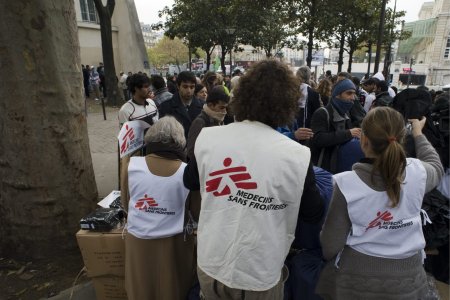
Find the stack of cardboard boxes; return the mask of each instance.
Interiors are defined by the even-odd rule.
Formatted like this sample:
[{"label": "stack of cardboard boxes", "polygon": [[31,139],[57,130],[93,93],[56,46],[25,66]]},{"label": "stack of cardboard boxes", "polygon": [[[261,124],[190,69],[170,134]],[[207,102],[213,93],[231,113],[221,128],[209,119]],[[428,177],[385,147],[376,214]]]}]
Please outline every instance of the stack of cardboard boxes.
[{"label": "stack of cardboard boxes", "polygon": [[122,237],[122,229],[115,229],[108,232],[98,232],[86,230],[80,230],[76,235],[79,247],[81,251],[85,267],[86,267],[88,277],[92,278],[98,300],[126,300],[127,296],[124,287],[124,279],[125,249],[124,240]]}]

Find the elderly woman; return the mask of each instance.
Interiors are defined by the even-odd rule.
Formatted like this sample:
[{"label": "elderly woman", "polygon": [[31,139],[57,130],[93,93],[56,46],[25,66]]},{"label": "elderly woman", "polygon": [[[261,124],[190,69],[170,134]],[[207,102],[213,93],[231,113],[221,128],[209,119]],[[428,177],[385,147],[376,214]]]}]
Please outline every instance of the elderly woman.
[{"label": "elderly woman", "polygon": [[190,191],[183,186],[183,173],[186,165],[184,150],[186,143],[183,126],[173,117],[168,116],[162,118],[148,130],[145,137],[148,155],[144,157],[132,157],[123,162],[121,187],[122,193],[122,205],[128,210],[127,233],[125,241],[125,287],[129,299],[185,299],[195,277],[194,241],[192,236],[183,234],[185,223],[185,204]]}]

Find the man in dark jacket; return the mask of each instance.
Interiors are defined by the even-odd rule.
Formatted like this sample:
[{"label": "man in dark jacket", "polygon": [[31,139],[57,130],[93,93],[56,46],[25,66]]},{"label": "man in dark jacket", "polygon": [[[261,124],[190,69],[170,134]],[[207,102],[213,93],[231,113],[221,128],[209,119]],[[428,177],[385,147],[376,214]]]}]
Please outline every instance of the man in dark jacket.
[{"label": "man in dark jacket", "polygon": [[372,105],[372,107],[385,106],[392,106],[393,99],[389,94],[388,88],[389,88],[386,82],[387,81],[380,81],[377,83],[376,92],[376,97]]},{"label": "man in dark jacket", "polygon": [[184,71],[177,76],[177,84],[178,90],[171,99],[164,102],[160,105],[159,110],[160,119],[161,118],[166,115],[172,115],[181,123],[184,128],[186,139],[188,136],[189,129],[193,120],[199,115],[203,108],[204,102],[194,97],[194,91],[196,83],[196,77],[192,72]]},{"label": "man in dark jacket", "polygon": [[163,78],[159,75],[151,75],[151,84],[154,90],[155,98],[153,99],[155,103],[158,107],[164,102],[170,100],[173,96],[173,94],[169,92],[166,86],[166,84]]},{"label": "man in dark jacket", "polygon": [[355,98],[356,88],[351,80],[346,79],[337,83],[334,88],[332,94],[332,98],[327,106],[316,111],[312,117],[311,128],[314,134],[311,145],[312,159],[314,164],[334,174],[337,172],[337,161],[339,146],[344,143],[349,141],[353,138],[360,138],[361,128],[353,128],[350,116],[350,111],[353,105]]}]

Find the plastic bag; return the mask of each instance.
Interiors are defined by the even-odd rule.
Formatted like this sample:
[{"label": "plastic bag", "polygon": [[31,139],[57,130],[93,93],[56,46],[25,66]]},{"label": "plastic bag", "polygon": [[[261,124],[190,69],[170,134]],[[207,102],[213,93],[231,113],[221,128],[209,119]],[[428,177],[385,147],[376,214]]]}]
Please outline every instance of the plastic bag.
[{"label": "plastic bag", "polygon": [[97,208],[96,210],[80,220],[80,228],[85,229],[99,231],[108,231],[113,229],[124,219],[125,213],[122,209],[114,208],[105,208]]}]

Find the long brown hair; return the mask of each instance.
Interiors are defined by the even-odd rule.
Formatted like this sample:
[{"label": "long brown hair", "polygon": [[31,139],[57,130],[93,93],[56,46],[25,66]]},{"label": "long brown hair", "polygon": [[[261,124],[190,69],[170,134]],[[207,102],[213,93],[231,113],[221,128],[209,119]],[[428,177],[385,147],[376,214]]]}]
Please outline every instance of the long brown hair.
[{"label": "long brown hair", "polygon": [[396,207],[400,200],[400,196],[401,186],[406,165],[406,155],[403,146],[406,131],[403,117],[400,113],[389,107],[379,107],[370,110],[364,119],[361,126],[363,134],[369,139],[372,152],[377,155],[373,165],[372,178],[375,172],[379,172],[383,180],[386,187],[386,191],[388,196],[391,201],[391,206]]}]

